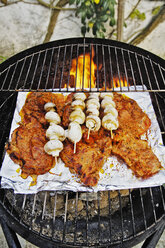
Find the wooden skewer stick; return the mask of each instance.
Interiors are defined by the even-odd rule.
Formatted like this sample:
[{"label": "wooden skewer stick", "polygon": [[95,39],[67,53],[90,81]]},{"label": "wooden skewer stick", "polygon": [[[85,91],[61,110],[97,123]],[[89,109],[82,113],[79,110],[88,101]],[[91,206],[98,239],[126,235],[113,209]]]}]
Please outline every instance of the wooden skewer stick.
[{"label": "wooden skewer stick", "polygon": [[89,139],[90,131],[91,129],[89,127],[88,132],[87,139]]},{"label": "wooden skewer stick", "polygon": [[113,134],[112,129],[110,129],[111,135],[112,140],[113,138]]},{"label": "wooden skewer stick", "polygon": [[57,164],[57,156],[55,156],[55,164]]},{"label": "wooden skewer stick", "polygon": [[74,142],[74,155],[76,152],[76,142]]}]

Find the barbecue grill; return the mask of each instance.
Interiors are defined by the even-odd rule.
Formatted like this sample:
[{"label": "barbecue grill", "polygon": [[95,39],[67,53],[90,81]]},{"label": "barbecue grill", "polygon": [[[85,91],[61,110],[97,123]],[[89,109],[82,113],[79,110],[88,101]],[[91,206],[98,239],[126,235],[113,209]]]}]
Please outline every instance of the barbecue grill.
[{"label": "barbecue grill", "polygon": [[[9,189],[0,189],[0,208],[1,224],[7,240],[9,247],[20,247],[16,234],[17,233],[30,242],[41,247],[122,247],[131,247],[145,239],[144,247],[155,247],[165,227],[165,190],[162,186],[127,190],[126,194],[121,190],[106,192],[105,206],[103,206],[102,199],[102,191],[96,194],[90,193],[63,191],[64,192],[50,191],[46,191],[33,194],[14,194],[13,190]],[[90,69],[92,56],[97,66],[95,84],[95,89],[92,89],[90,78],[89,90],[100,91],[101,87],[104,91],[114,90],[117,84],[120,92],[129,91],[130,84],[135,86],[134,90],[136,93],[136,86],[141,84],[143,91],[149,92],[161,131],[164,142],[165,140],[165,68],[164,61],[160,58],[142,49],[120,42],[100,39],[82,38],[56,41],[33,47],[14,56],[0,65],[0,153],[1,165],[3,160],[5,152],[4,146],[9,136],[10,128],[16,103],[18,91],[39,91],[44,92],[49,91],[68,92],[77,90],[77,82],[70,73],[73,58],[78,61],[79,55],[83,56],[83,66],[85,66],[85,54],[89,53],[90,59]],[[82,77],[81,91],[85,91],[84,77]]]}]

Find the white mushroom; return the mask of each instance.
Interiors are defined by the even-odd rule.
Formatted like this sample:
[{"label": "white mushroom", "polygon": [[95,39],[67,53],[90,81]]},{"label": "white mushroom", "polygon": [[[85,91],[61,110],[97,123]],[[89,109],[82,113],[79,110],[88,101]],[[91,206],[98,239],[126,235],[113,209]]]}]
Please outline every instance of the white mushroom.
[{"label": "white mushroom", "polygon": [[102,122],[102,126],[107,130],[111,131],[111,137],[113,137],[112,134],[112,130],[116,130],[118,128],[119,124],[117,118],[113,117],[115,116],[110,113],[108,114],[107,114],[103,117]]},{"label": "white mushroom", "polygon": [[104,110],[104,114],[106,114],[111,113],[116,119],[118,116],[118,111],[116,110],[117,109],[109,105],[107,105]]},{"label": "white mushroom", "polygon": [[100,94],[100,98],[102,98],[102,99],[106,97],[108,97],[112,99],[113,99],[113,93],[111,92],[101,92]]},{"label": "white mushroom", "polygon": [[55,124],[59,124],[61,121],[61,119],[59,115],[55,112],[50,111],[45,114],[45,119],[49,122],[53,122]]},{"label": "white mushroom", "polygon": [[85,103],[81,100],[77,100],[73,101],[71,105],[72,109],[74,109],[74,110],[78,108],[82,109],[83,111],[85,108]]},{"label": "white mushroom", "polygon": [[66,133],[67,134],[67,138],[72,142],[74,143],[74,154],[76,151],[76,143],[80,141],[82,137],[82,130],[80,125],[76,122],[71,122],[68,127],[68,129]]},{"label": "white mushroom", "polygon": [[51,140],[49,141],[45,144],[44,149],[46,153],[53,156],[54,157],[56,157],[60,155],[58,154],[62,151],[63,147],[63,143],[61,141],[57,140]]},{"label": "white mushroom", "polygon": [[96,105],[89,105],[89,106],[86,111],[86,113],[90,115],[94,115],[99,116],[99,111],[96,107]]},{"label": "white mushroom", "polygon": [[96,105],[97,109],[101,108],[100,107],[100,104],[98,100],[93,98],[91,99],[89,99],[86,104],[87,108],[91,105]]},{"label": "white mushroom", "polygon": [[86,127],[89,129],[88,134],[87,140],[89,137],[90,130],[97,131],[100,129],[101,125],[101,121],[99,117],[94,115],[88,115],[86,119]]},{"label": "white mushroom", "polygon": [[65,133],[64,129],[60,126],[53,123],[50,123],[50,125],[46,132],[46,137],[50,139],[51,140],[57,140],[57,139],[61,141],[64,141],[65,139]]},{"label": "white mushroom", "polygon": [[115,108],[115,106],[116,106],[114,101],[110,98],[109,97],[105,97],[102,101],[101,103],[101,107],[104,108],[106,108],[106,106],[110,105],[110,106]]},{"label": "white mushroom", "polygon": [[78,123],[79,124],[83,124],[85,121],[85,116],[84,112],[80,109],[79,108],[75,110],[70,114],[69,119],[72,123],[73,121]]},{"label": "white mushroom", "polygon": [[55,111],[56,104],[55,106],[55,104],[51,102],[47,102],[44,106],[44,109],[46,112],[51,111]]},{"label": "white mushroom", "polygon": [[78,100],[85,101],[86,97],[87,96],[83,93],[75,93],[74,96],[75,100]]},{"label": "white mushroom", "polygon": [[100,93],[99,92],[97,93],[89,93],[89,95],[88,99],[95,99],[99,101],[99,97]]}]

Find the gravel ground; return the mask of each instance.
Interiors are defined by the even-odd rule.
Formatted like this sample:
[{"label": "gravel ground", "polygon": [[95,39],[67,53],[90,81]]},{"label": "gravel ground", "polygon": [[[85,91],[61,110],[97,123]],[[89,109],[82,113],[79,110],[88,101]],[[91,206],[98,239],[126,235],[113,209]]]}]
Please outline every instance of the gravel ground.
[{"label": "gravel ground", "polygon": [[[8,246],[3,233],[1,227],[0,228],[0,248],[8,248]],[[25,240],[19,236],[18,235],[22,248],[37,248],[35,247],[37,246],[33,245]],[[165,248],[165,230],[161,237],[156,247],[157,248]],[[141,248],[142,244],[141,242],[140,244],[139,244],[133,247],[136,248]]]}]

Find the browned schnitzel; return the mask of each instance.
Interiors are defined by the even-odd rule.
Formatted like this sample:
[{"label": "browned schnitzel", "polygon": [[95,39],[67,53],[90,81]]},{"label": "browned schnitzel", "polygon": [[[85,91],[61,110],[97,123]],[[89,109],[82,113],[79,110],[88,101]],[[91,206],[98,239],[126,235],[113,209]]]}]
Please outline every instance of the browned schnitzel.
[{"label": "browned schnitzel", "polygon": [[147,141],[142,140],[132,136],[131,134],[124,134],[120,132],[115,136],[112,149],[112,154],[116,155],[125,161],[129,168],[131,168],[135,175],[144,179],[145,179],[153,175],[159,171],[161,167],[161,165],[158,159],[155,155],[152,150],[149,146],[147,142]]},{"label": "browned schnitzel", "polygon": [[77,144],[77,150],[75,154],[73,152],[73,145],[74,144],[69,141],[68,140],[64,141],[64,149],[61,151],[60,156],[63,161],[68,168],[69,166],[69,168],[72,173],[76,173],[84,184],[89,186],[93,186],[97,184],[99,179],[99,174],[100,170],[106,161],[109,156],[110,156],[112,148],[112,140],[110,136],[110,133],[102,128],[97,132],[91,132],[90,139],[87,139],[87,130],[84,126],[83,131],[83,139],[79,142]]}]

